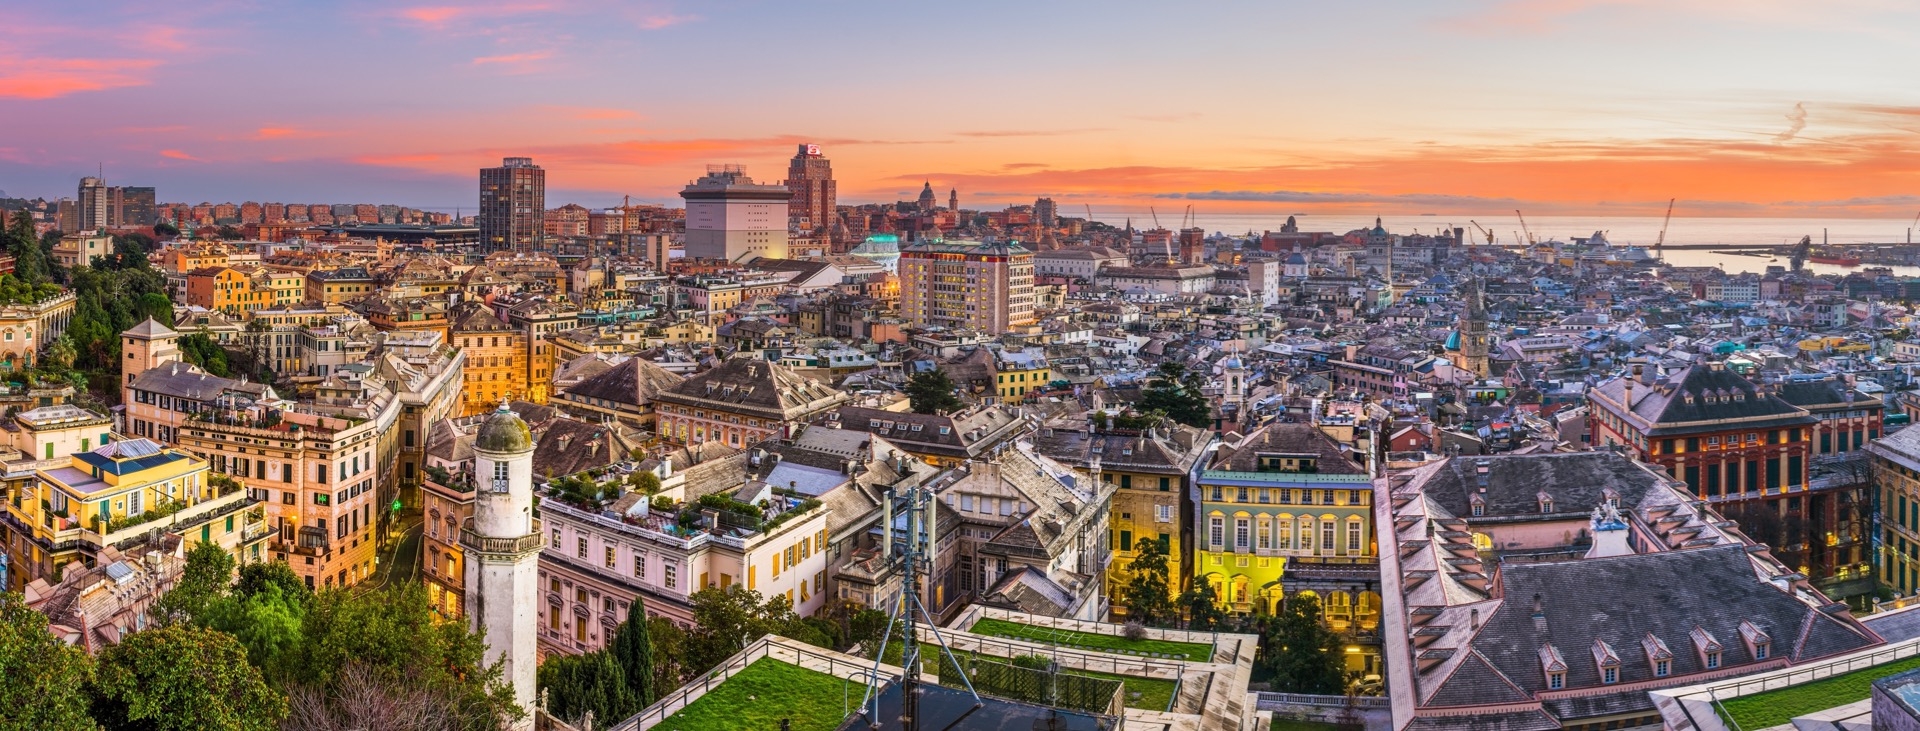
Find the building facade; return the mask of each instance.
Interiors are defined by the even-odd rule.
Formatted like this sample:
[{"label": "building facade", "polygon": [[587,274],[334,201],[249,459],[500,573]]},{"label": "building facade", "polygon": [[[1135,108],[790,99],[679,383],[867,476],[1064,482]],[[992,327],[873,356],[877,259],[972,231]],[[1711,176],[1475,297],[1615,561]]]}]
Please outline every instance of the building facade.
[{"label": "building facade", "polygon": [[541,250],[544,242],[545,188],[545,172],[528,157],[506,157],[500,166],[481,169],[479,173],[480,201],[476,222],[479,228],[482,251],[532,252]]},{"label": "building facade", "polygon": [[789,226],[791,230],[803,233],[815,233],[830,232],[837,218],[836,184],[832,175],[831,164],[823,155],[818,144],[800,144],[795,156],[790,160],[786,184],[792,195],[789,206]]},{"label": "building facade", "polygon": [[911,325],[918,327],[939,326],[971,329],[987,333],[1003,333],[1012,328],[1034,324],[1033,253],[1015,242],[921,241],[902,250],[898,262],[901,285],[900,310]]},{"label": "building facade", "polygon": [[788,216],[793,194],[785,185],[756,184],[739,165],[709,165],[706,174],[683,189],[679,195],[686,201],[685,238],[684,250],[687,257],[742,262],[758,257],[783,258],[788,257]]}]

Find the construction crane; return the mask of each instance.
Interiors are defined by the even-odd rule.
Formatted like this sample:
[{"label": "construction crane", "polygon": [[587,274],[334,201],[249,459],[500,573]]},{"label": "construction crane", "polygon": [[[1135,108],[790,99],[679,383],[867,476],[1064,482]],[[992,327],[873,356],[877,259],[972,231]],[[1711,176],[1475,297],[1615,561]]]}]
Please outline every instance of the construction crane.
[{"label": "construction crane", "polygon": [[1489,230],[1485,228],[1473,220],[1470,220],[1470,224],[1480,231],[1486,241],[1488,246],[1495,246],[1495,241],[1494,234]]},{"label": "construction crane", "polygon": [[1910,225],[1907,238],[1907,243],[1912,244],[1912,239],[1913,229],[1916,227],[1920,227],[1920,214],[1917,214],[1915,218],[1914,223]]},{"label": "construction crane", "polygon": [[1520,210],[1516,209],[1515,211],[1526,237],[1525,242],[1530,245],[1535,242],[1530,230],[1528,227]]},{"label": "construction crane", "polygon": [[1089,204],[1083,204],[1087,215],[1087,221],[1090,226],[1094,220],[1092,212]]},{"label": "construction crane", "polygon": [[1666,212],[1662,227],[1657,238],[1655,247],[1655,253],[1657,258],[1659,257],[1663,247],[1665,233],[1667,232],[1670,221],[1675,199],[1670,198],[1669,205]]},{"label": "construction crane", "polygon": [[1154,220],[1155,228],[1158,229],[1163,228],[1157,218],[1157,211],[1150,205],[1150,214]]}]

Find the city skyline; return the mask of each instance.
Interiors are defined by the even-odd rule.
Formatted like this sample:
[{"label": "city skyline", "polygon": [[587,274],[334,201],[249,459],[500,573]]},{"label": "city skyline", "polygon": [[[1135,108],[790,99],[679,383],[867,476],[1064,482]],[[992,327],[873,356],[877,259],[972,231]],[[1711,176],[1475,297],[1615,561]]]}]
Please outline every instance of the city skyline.
[{"label": "city skyline", "polygon": [[[1073,5],[972,7],[966,12],[884,6],[618,4],[557,0],[402,6],[352,2],[276,13],[224,2],[161,10],[121,3],[74,9],[17,9],[0,32],[0,105],[17,123],[0,148],[10,170],[0,186],[15,195],[60,196],[102,164],[110,184],[156,185],[167,200],[330,200],[353,196],[438,210],[473,207],[473,172],[507,156],[533,156],[552,172],[549,199],[605,207],[625,196],[664,205],[708,163],[736,163],[773,180],[797,143],[824,146],[847,204],[910,199],[925,180],[984,209],[1053,196],[1068,212],[1082,205],[1330,213],[1385,210],[1654,215],[1668,197],[1691,201],[1696,215],[1910,216],[1920,202],[1906,187],[1920,157],[1910,125],[1920,101],[1897,70],[1915,10],[1861,2],[1810,8],[1788,2],[1655,4],[1629,1],[1478,2],[1435,9],[1408,3],[1162,9]],[[759,51],[811,27],[822,42],[800,62]],[[873,60],[891,57],[918,73],[875,76]]]}]

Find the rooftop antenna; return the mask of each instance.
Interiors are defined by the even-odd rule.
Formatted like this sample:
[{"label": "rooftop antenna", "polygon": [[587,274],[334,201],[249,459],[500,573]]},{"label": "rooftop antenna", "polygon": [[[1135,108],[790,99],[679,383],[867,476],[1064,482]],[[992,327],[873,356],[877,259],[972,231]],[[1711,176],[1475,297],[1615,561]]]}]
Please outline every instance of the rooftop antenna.
[{"label": "rooftop antenna", "polygon": [[[901,686],[901,731],[919,731],[918,705],[921,668],[921,648],[918,623],[923,618],[948,663],[953,667],[961,667],[921,599],[923,574],[931,571],[937,539],[935,519],[937,501],[931,489],[923,484],[907,487],[902,491],[890,490],[883,502],[883,530],[887,532],[882,541],[883,570],[897,570],[900,576],[899,590],[890,610],[890,620],[879,647],[860,708],[873,730],[881,727],[879,704],[881,665],[896,625],[902,627]],[[966,673],[957,673],[969,694],[973,696],[976,710],[984,705]]]}]

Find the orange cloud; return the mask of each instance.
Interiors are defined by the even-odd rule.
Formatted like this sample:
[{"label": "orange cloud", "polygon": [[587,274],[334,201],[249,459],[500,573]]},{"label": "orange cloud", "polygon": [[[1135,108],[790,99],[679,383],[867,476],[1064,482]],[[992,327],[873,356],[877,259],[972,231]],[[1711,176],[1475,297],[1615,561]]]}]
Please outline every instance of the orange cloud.
[{"label": "orange cloud", "polygon": [[158,61],[149,59],[25,58],[0,58],[0,98],[49,99],[76,93],[149,84],[146,73],[158,65]]},{"label": "orange cloud", "polygon": [[452,20],[469,13],[469,9],[455,6],[431,6],[401,9],[398,14],[402,17],[422,24],[434,27],[442,27]]},{"label": "orange cloud", "polygon": [[170,159],[188,161],[198,161],[198,158],[180,150],[170,149],[164,149],[158,152],[163,157]]},{"label": "orange cloud", "polygon": [[253,138],[257,140],[308,139],[328,136],[328,133],[292,127],[262,127],[257,129]]}]

